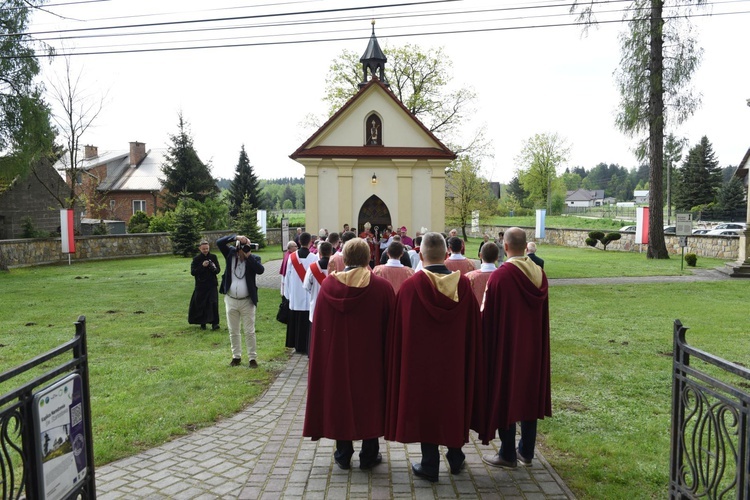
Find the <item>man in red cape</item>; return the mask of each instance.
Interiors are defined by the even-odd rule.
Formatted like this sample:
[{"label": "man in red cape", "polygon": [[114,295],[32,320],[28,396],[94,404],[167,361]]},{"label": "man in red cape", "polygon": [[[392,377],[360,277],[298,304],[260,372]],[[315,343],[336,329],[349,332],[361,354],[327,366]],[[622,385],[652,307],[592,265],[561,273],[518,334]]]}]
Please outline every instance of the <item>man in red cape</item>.
[{"label": "man in red cape", "polygon": [[[502,445],[498,454],[483,456],[484,463],[497,467],[514,468],[520,463],[530,467],[534,454],[537,420],[551,415],[549,310],[548,303],[548,282],[543,270],[524,254],[526,246],[526,233],[515,226],[504,233],[504,250],[509,259],[490,275],[485,293],[482,314],[484,345],[487,362],[487,374],[488,392],[486,430],[479,434],[483,441],[493,439],[498,430]],[[516,422],[521,422],[521,439],[515,447]]]},{"label": "man in red cape", "polygon": [[411,466],[415,475],[433,482],[438,481],[440,458],[438,445],[448,446],[447,457],[451,473],[460,474],[465,458],[461,448],[468,440],[470,427],[480,431],[483,412],[484,380],[479,308],[467,278],[448,270],[444,264],[446,245],[444,238],[439,233],[426,233],[419,248],[424,269],[405,281],[398,292],[393,324],[388,341],[388,384],[385,439],[404,443],[421,442],[422,461]]},{"label": "man in red cape", "polygon": [[392,316],[395,298],[392,286],[387,281],[372,274],[369,268],[370,247],[363,239],[355,238],[344,244],[343,256],[346,266],[343,272],[333,272],[324,280],[317,297],[312,325],[308,382],[308,392],[303,435],[316,440],[322,437],[336,440],[335,461],[341,469],[349,469],[353,452],[353,440],[363,440],[360,456],[360,469],[369,469],[382,462],[378,440],[384,433],[386,375],[385,370],[385,349],[386,335]]}]

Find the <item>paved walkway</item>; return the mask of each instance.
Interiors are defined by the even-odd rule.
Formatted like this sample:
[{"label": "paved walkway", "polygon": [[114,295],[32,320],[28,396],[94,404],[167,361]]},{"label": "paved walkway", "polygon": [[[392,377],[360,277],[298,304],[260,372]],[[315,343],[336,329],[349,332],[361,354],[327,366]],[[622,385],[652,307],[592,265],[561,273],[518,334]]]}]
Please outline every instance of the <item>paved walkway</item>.
[{"label": "paved walkway", "polygon": [[[519,499],[567,499],[575,497],[538,450],[532,467],[507,471],[486,466],[481,460],[482,454],[495,453],[497,442],[483,447],[474,433],[465,448],[467,467],[457,476],[450,475],[445,458],[440,471],[440,481],[434,484],[414,477],[410,469],[410,462],[420,460],[419,444],[404,444],[381,441],[383,464],[367,472],[359,470],[356,452],[351,471],[340,470],[333,461],[334,442],[326,439],[315,442],[302,438],[307,381],[307,357],[292,354],[285,368],[268,390],[258,401],[231,418],[132,457],[108,464],[96,470],[97,497],[102,499],[140,498],[159,499],[276,499],[280,498],[327,499],[365,498],[380,499],[476,498]],[[692,276],[633,278],[607,278],[595,280],[550,280],[552,285],[682,281],[726,279],[726,275],[713,271],[702,271]],[[266,263],[266,272],[259,280],[259,286],[274,288],[279,286],[279,260]]]}]

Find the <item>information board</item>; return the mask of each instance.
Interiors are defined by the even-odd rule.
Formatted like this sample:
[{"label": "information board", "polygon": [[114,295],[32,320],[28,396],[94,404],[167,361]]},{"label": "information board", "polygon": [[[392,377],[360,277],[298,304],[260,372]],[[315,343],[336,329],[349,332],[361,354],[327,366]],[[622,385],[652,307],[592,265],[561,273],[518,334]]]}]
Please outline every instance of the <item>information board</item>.
[{"label": "information board", "polygon": [[33,411],[38,462],[37,467],[39,474],[39,493],[42,500],[57,500],[63,498],[81,486],[87,472],[84,415],[85,409],[83,404],[81,376],[77,374],[71,374],[33,395]]},{"label": "information board", "polygon": [[677,213],[676,216],[676,236],[690,236],[692,233],[692,213]]}]

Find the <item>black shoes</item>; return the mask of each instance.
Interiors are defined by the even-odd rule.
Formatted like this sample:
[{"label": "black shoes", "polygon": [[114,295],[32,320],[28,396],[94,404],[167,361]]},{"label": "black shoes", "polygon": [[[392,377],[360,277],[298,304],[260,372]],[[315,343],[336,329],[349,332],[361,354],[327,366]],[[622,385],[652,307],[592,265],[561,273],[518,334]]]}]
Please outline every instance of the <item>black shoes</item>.
[{"label": "black shoes", "polygon": [[345,470],[349,470],[351,467],[350,458],[349,461],[344,462],[343,459],[340,459],[334,456],[335,463],[337,464],[340,469]]},{"label": "black shoes", "polygon": [[249,368],[254,369],[258,368],[258,364],[256,360],[255,359],[251,359],[249,362]]},{"label": "black shoes", "polygon": [[[219,330],[220,328],[219,324],[216,324],[212,325],[212,330]],[[202,329],[205,329],[205,325],[204,328]]]},{"label": "black shoes", "polygon": [[230,363],[230,366],[233,367],[240,366],[241,364],[241,358],[233,358]]},{"label": "black shoes", "polygon": [[206,330],[206,324],[201,324],[200,326],[201,330]]},{"label": "black shoes", "polygon": [[465,461],[463,461],[459,464],[458,465],[450,464],[449,460],[451,474],[456,475],[460,474],[464,467],[465,463]]},{"label": "black shoes", "polygon": [[438,473],[433,474],[429,473],[423,469],[422,465],[418,463],[412,463],[412,470],[415,476],[425,479],[431,482],[438,482],[439,477]]},{"label": "black shoes", "polygon": [[383,462],[382,461],[382,454],[378,453],[376,457],[372,460],[366,461],[367,462],[361,461],[360,462],[360,469],[363,470],[369,470]]}]

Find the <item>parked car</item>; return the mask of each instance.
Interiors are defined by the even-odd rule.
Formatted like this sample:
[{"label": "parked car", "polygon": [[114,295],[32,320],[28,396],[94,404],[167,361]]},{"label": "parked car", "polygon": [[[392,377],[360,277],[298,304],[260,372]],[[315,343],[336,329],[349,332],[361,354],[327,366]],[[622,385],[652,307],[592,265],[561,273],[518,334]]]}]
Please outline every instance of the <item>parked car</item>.
[{"label": "parked car", "polygon": [[634,225],[630,225],[628,226],[624,226],[618,230],[620,231],[618,232],[625,233],[635,233],[636,231],[636,226]]},{"label": "parked car", "polygon": [[676,234],[676,226],[674,225],[666,225],[668,226],[664,226],[664,234]]},{"label": "parked car", "polygon": [[694,229],[692,232],[693,235],[703,235],[707,234],[710,230],[708,229]]},{"label": "parked car", "polygon": [[731,230],[745,230],[747,225],[745,224],[747,223],[722,223],[717,225],[711,230],[733,229]]},{"label": "parked car", "polygon": [[718,235],[723,236],[734,236],[738,237],[742,234],[743,230],[739,229],[715,229],[710,231],[705,235],[714,236]]}]

